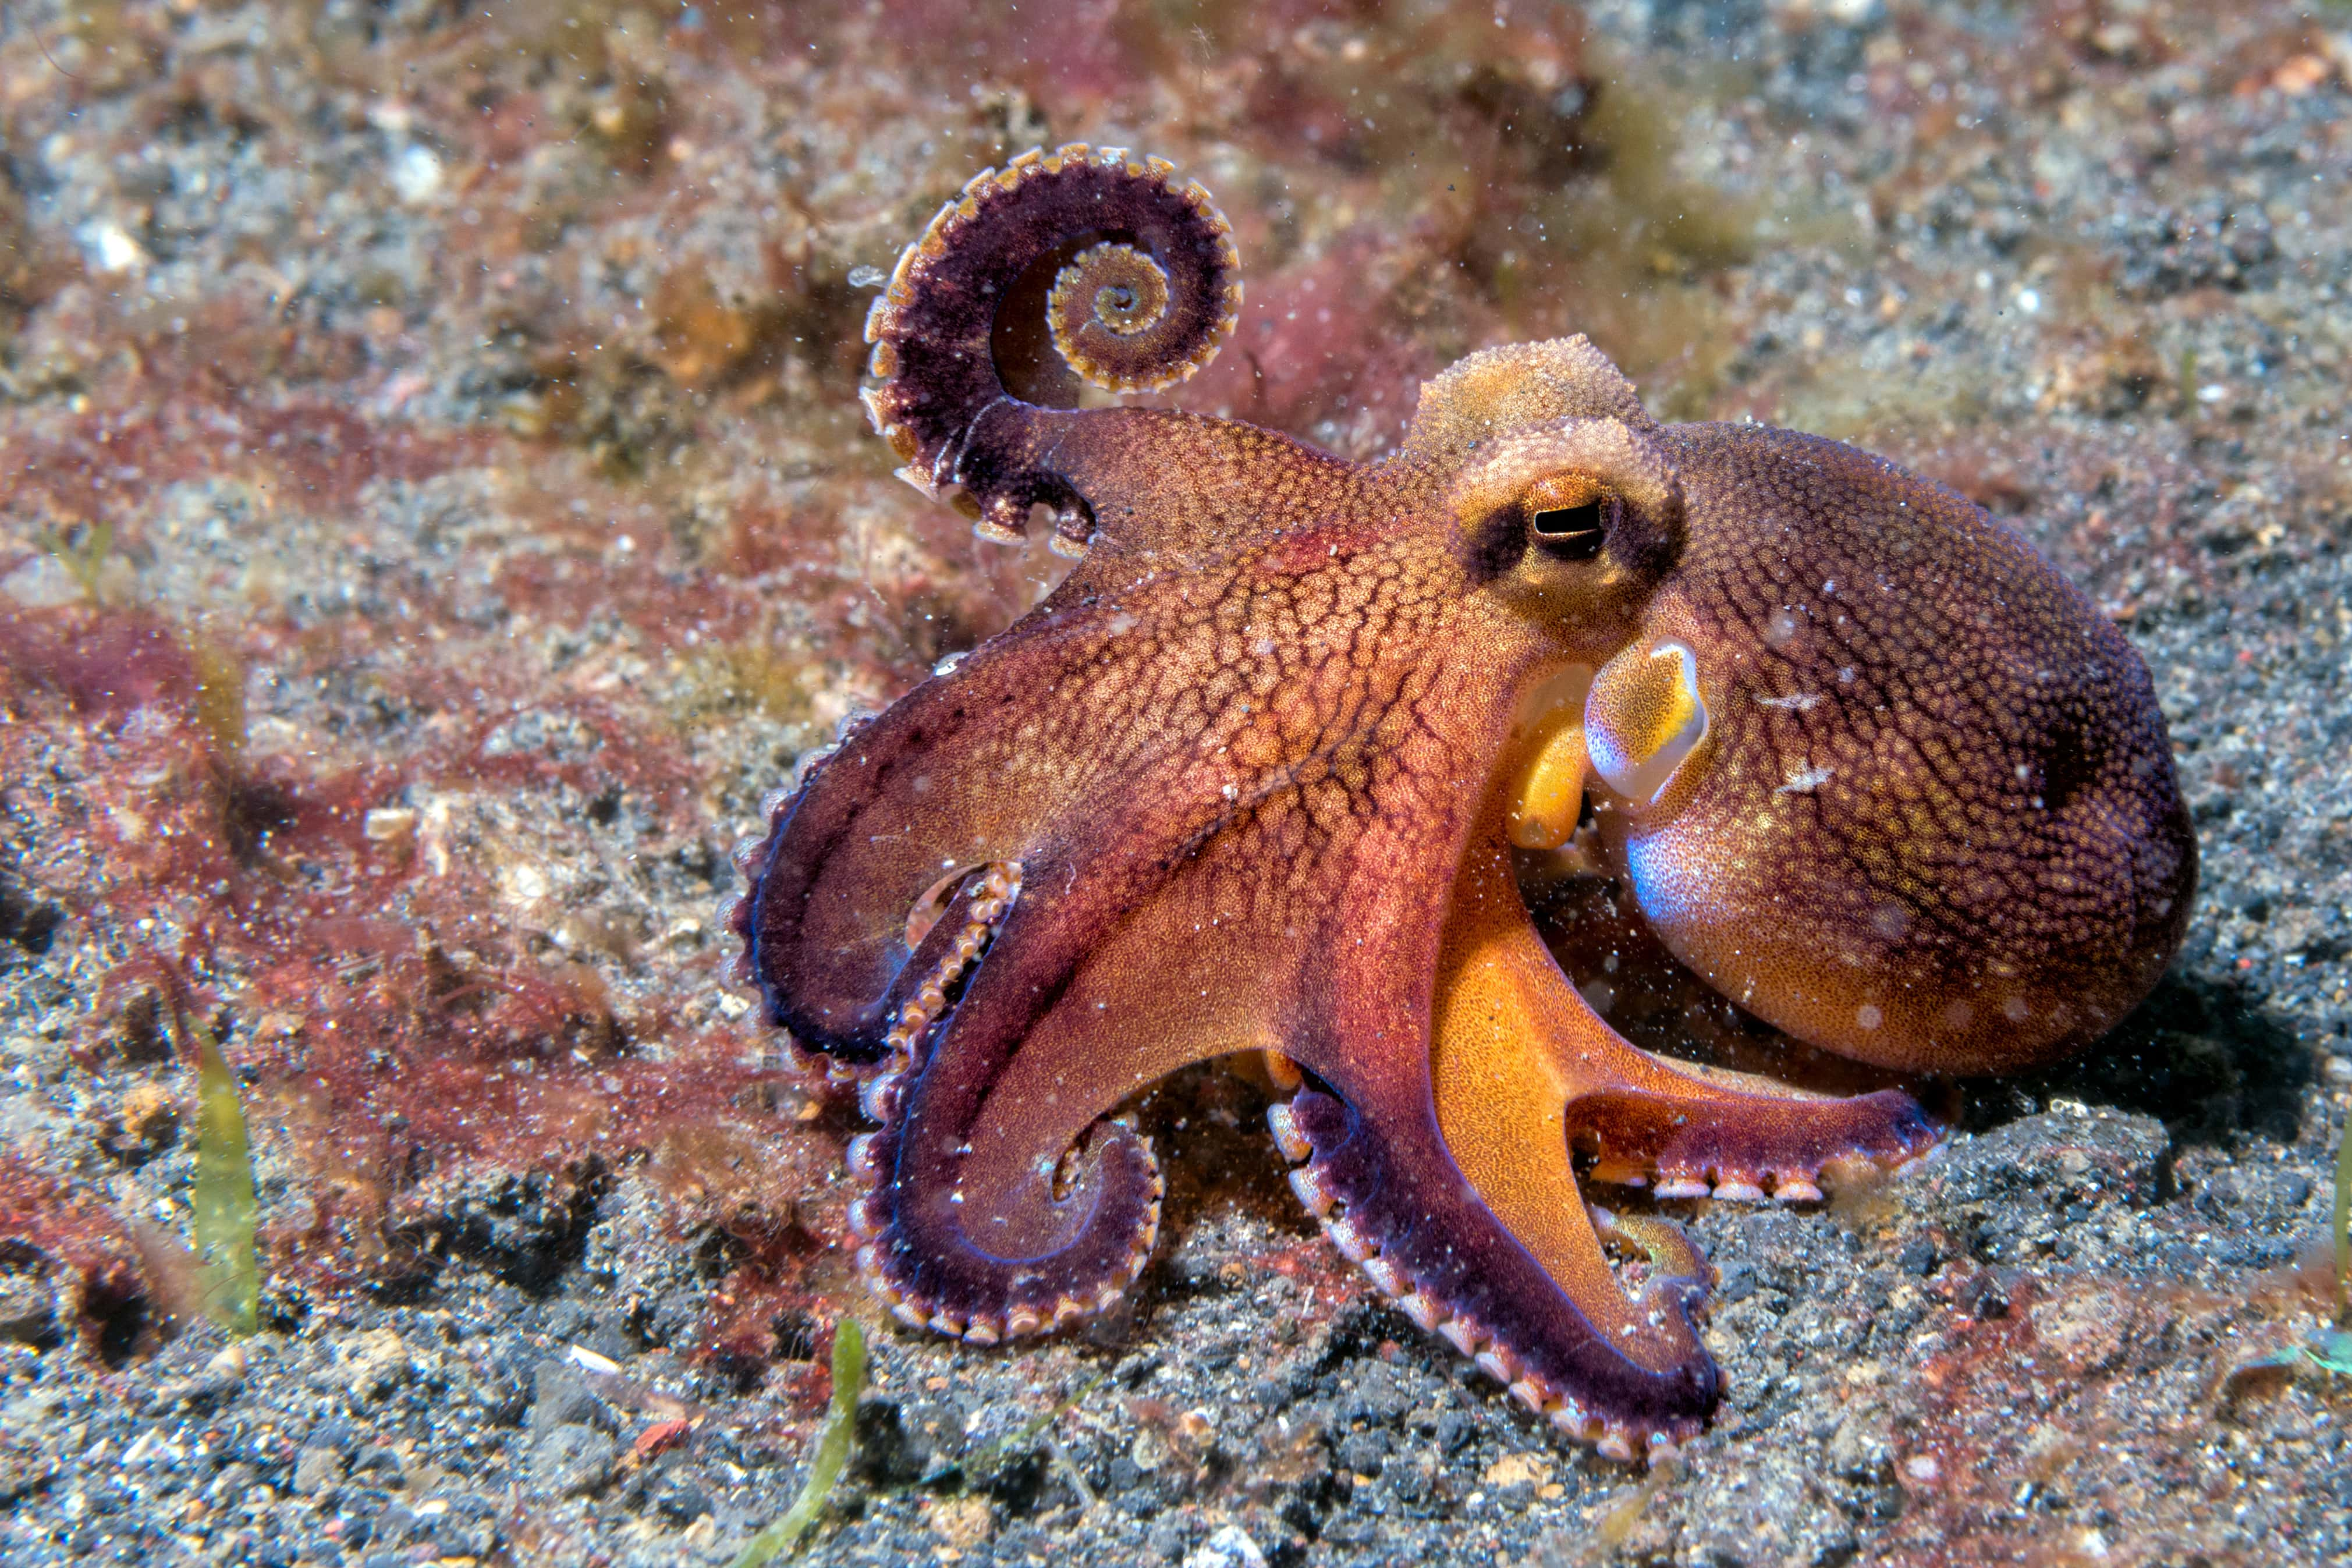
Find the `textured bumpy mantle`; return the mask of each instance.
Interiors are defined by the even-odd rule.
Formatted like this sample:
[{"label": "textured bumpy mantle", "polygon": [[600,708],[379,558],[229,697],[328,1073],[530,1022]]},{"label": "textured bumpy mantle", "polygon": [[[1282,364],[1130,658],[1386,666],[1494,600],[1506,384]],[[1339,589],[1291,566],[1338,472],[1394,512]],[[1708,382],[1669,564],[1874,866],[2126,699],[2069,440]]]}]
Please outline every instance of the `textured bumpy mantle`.
[{"label": "textured bumpy mantle", "polygon": [[[1136,1091],[1190,1061],[1262,1050],[1284,1092],[1272,1130],[1301,1196],[1377,1285],[1566,1431],[1628,1458],[1687,1438],[1715,1405],[1718,1375],[1692,1329],[1706,1268],[1668,1220],[1587,1204],[1584,1184],[1756,1201],[1819,1199],[1825,1172],[1914,1157],[1934,1133],[1901,1092],[1836,1100],[1655,1059],[1622,1040],[1569,984],[1528,921],[1513,858],[1570,856],[1623,876],[1647,921],[1682,962],[1738,1003],[1802,1040],[1899,1070],[1980,1073],[2050,1059],[2097,1035],[2147,992],[2180,940],[2196,850],[2147,672],[2123,638],[2026,546],[1957,496],[1849,447],[1760,426],[1656,425],[1619,372],[1581,337],[1475,353],[1429,385],[1401,449],[1355,466],[1252,426],[1157,409],[1040,407],[1006,390],[999,342],[1046,332],[1071,372],[1114,391],[1162,386],[1207,363],[1238,310],[1237,261],[1223,218],[1162,162],[1073,146],[977,177],[908,252],[871,316],[870,414],[917,488],[964,508],[983,535],[1017,540],[1040,505],[1079,564],[1036,611],[848,735],[776,802],[734,922],[772,1018],[804,1047],[860,1068],[872,1132],[852,1145],[861,1266],[903,1319],[982,1342],[1048,1330],[1106,1306],[1134,1280],[1155,1243],[1161,1184],[1151,1148],[1114,1114]],[[1636,1295],[1621,1284],[1611,1250],[1646,1259]]]}]

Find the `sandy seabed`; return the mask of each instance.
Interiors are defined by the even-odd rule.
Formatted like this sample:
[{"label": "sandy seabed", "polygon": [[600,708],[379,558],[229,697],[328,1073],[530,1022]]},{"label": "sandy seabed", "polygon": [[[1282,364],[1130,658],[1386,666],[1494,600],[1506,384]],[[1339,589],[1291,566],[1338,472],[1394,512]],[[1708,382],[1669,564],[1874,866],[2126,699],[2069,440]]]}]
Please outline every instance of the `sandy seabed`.
[{"label": "sandy seabed", "polygon": [[[2351,1089],[2351,456],[2344,387],[2352,299],[2352,9],[2100,0],[1972,6],[1856,0],[1504,5],[1036,0],[1015,8],[26,1],[0,14],[0,1514],[7,1563],[722,1563],[793,1499],[830,1389],[824,1352],[845,1311],[877,1326],[855,1462],[803,1558],[824,1563],[1974,1564],[2323,1563],[2352,1559],[2352,1377],[2246,1364],[2317,1336],[2332,1307],[2319,1255]],[[2126,629],[2156,676],[2204,848],[2189,945],[2156,996],[2108,1043],[2033,1079],[1922,1087],[1952,1136],[1885,1186],[1800,1212],[1681,1206],[1719,1273],[1705,1330],[1728,1391],[1716,1426],[1675,1465],[1643,1476],[1568,1447],[1369,1291],[1297,1208],[1247,1082],[1202,1070],[1141,1101],[1171,1181],[1161,1250],[1120,1315],[1060,1340],[991,1352],[884,1327],[841,1254],[853,1105],[791,1061],[727,985],[730,849],[801,754],[1034,600],[1053,558],[986,546],[898,482],[856,403],[864,310],[899,249],[972,172],[1073,139],[1166,155],[1212,188],[1236,227],[1249,293],[1238,342],[1174,398],[1369,457],[1396,438],[1417,383],[1476,346],[1588,331],[1665,418],[1757,418],[1850,439],[1959,489],[2029,536]],[[199,1034],[239,1077],[260,1191],[263,1332],[232,1343],[188,1258]],[[1666,973],[1619,982],[1616,1021],[1646,1044],[1754,1042],[1743,1022]],[[1604,887],[1554,910],[1570,971],[1596,963]]]}]

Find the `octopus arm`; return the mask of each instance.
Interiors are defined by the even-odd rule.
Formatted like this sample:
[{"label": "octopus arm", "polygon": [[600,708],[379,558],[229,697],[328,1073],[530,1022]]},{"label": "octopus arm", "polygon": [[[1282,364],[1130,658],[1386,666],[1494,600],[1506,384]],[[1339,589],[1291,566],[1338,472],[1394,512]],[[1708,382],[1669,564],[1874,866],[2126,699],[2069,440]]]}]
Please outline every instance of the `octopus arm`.
[{"label": "octopus arm", "polygon": [[1081,753],[1056,743],[1074,716],[1041,703],[1041,695],[1064,689],[1097,654],[1104,637],[1099,622],[1046,612],[921,685],[880,715],[851,728],[839,746],[813,764],[802,788],[777,807],[768,838],[751,864],[752,890],[737,913],[751,968],[773,1021],[789,1028],[803,1046],[861,1063],[878,1058],[894,1019],[942,960],[958,927],[940,917],[960,886],[989,866],[1026,862],[1093,776]]},{"label": "octopus arm", "polygon": [[[1503,836],[1508,791],[1498,792],[1460,861],[1426,998],[1396,983],[1429,959],[1394,945],[1344,957],[1345,1026],[1302,1055],[1318,1080],[1275,1114],[1277,1141],[1298,1163],[1293,1182],[1343,1249],[1417,1321],[1444,1334],[1528,1405],[1568,1432],[1621,1458],[1681,1442],[1696,1431],[1717,1398],[1717,1376],[1689,1317],[1706,1289],[1705,1268],[1669,1221],[1614,1215],[1584,1200],[1575,1162],[1580,1151],[1597,1159],[1591,1174],[1687,1195],[1712,1177],[1721,1195],[1760,1197],[1769,1180],[1784,1198],[1818,1198],[1814,1179],[1832,1164],[1899,1163],[1927,1147],[1932,1134],[1915,1103],[1899,1092],[1832,1100],[1680,1068],[1635,1049],[1590,1010],[1535,934],[1513,881]],[[1630,1295],[1611,1259],[1612,1251],[1639,1254],[1648,1278]],[[1420,1061],[1377,1043],[1415,1029],[1431,1046]]]},{"label": "octopus arm", "polygon": [[1008,387],[1000,342],[1031,327],[1020,318],[1044,289],[1044,319],[1066,392],[1080,379],[1111,392],[1150,391],[1180,382],[1208,363],[1236,324],[1242,292],[1230,226],[1198,184],[1176,184],[1170,163],[1075,143],[976,175],[906,252],[866,321],[871,384],[863,394],[870,418],[905,464],[899,475],[926,494],[954,501],[985,537],[1009,542],[1025,536],[1034,507],[1053,512],[1056,547],[1082,554],[1102,518],[1146,518],[1175,532],[1241,511],[1267,516],[1228,480],[1264,475],[1263,453],[1338,472],[1346,466],[1283,438],[1226,422],[1153,409],[1076,410],[1040,406]]},{"label": "octopus arm", "polygon": [[[1359,1065],[1425,1084],[1426,983],[1447,863],[1457,857],[1469,816],[1461,788],[1410,791],[1396,774],[1375,785],[1378,755],[1427,776],[1437,748],[1383,706],[1342,721],[1294,757],[1237,777],[1205,761],[1233,748],[1170,754],[1138,787],[1113,792],[1073,838],[1044,844],[1021,867],[1018,896],[995,913],[950,912],[961,952],[978,935],[976,963],[927,987],[892,1068],[867,1087],[867,1110],[882,1124],[855,1156],[875,1185],[856,1214],[866,1271],[902,1317],[986,1340],[1038,1331],[1106,1306],[1139,1269],[1156,1230],[1159,1180],[1149,1146],[1110,1112],[1171,1070],[1209,1057],[1280,1047],[1349,1081]],[[1371,1015],[1332,979],[1335,952],[1382,977]],[[1397,890],[1405,867],[1423,899]],[[1417,962],[1422,1000],[1411,1001]]]},{"label": "octopus arm", "polygon": [[[856,1213],[865,1271],[901,1316],[985,1341],[1042,1331],[1108,1306],[1141,1268],[1156,1236],[1160,1180],[1150,1143],[1112,1112],[1171,1071],[1195,1061],[1278,1043],[1315,942],[1283,939],[1278,910],[1257,894],[1255,869],[1268,825],[1245,811],[1239,821],[1206,831],[1129,820],[1118,830],[1024,868],[1018,900],[995,928],[966,988],[866,1093],[866,1109],[882,1125],[856,1154],[875,1185]],[[1235,973],[1230,942],[1256,953],[1245,975]]]}]

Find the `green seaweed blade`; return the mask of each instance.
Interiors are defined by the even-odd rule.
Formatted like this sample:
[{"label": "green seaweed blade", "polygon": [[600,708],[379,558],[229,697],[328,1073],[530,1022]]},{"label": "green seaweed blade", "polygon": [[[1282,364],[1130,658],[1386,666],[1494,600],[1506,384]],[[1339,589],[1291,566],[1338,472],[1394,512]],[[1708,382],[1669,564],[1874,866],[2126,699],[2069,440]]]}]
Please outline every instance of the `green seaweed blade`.
[{"label": "green seaweed blade", "polygon": [[207,1030],[195,1030],[198,1068],[195,1170],[193,1198],[194,1243],[207,1277],[207,1299],[213,1317],[233,1334],[248,1335],[257,1329],[259,1280],[256,1239],[258,1209],[247,1124],[234,1077]]},{"label": "green seaweed blade", "polygon": [[2352,1312],[2352,1123],[2348,1123],[2339,1141],[2334,1197],[2333,1233],[2338,1321],[2343,1322]]},{"label": "green seaweed blade", "polygon": [[819,1516],[848,1458],[854,1437],[856,1403],[866,1375],[866,1352],[863,1331],[856,1320],[845,1317],[837,1324],[832,1354],[833,1390],[827,1419],[816,1444],[806,1479],[798,1497],[785,1514],[753,1537],[730,1564],[730,1568],[760,1568],[792,1549]]}]

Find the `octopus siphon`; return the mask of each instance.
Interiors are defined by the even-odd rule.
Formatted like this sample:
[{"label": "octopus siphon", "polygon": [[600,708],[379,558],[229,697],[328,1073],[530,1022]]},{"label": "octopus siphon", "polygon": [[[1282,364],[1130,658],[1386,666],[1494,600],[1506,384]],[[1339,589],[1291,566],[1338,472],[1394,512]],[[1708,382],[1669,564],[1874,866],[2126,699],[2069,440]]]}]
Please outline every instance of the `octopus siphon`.
[{"label": "octopus siphon", "polygon": [[1675,1224],[1627,1197],[1813,1202],[1830,1183],[1919,1156],[1937,1132],[1906,1092],[1831,1098],[1636,1049],[1570,984],[1529,919],[1514,858],[1584,847],[1628,889],[1642,921],[1706,984],[1795,1039],[1902,1074],[1988,1074],[2046,1062],[2099,1036],[2148,993],[2180,942],[2195,879],[2196,847],[2149,676],[2126,640],[2026,543],[1953,492],[1844,444],[1756,424],[1658,424],[1618,370],[1582,336],[1475,352],[1425,385],[1399,448],[1355,464],[1251,424],[1147,405],[1050,406],[1009,386],[1023,331],[1055,373],[1117,394],[1162,389],[1206,363],[1238,319],[1238,258],[1226,220],[1164,161],[1073,144],[976,176],[906,252],[869,314],[867,411],[916,489],[961,509],[982,538],[1018,542],[1042,512],[1073,569],[1033,611],[807,760],[739,858],[751,887],[730,916],[770,1021],[860,1079],[852,1226],[863,1275],[901,1320],[982,1344],[1054,1331],[1117,1302],[1154,1250],[1163,1187],[1155,1152],[1121,1110],[1171,1071],[1206,1058],[1260,1052],[1276,1089],[1271,1137],[1300,1199],[1379,1289],[1563,1432],[1622,1460],[1670,1451],[1699,1432],[1720,1380],[1693,1326],[1710,1272]]}]

